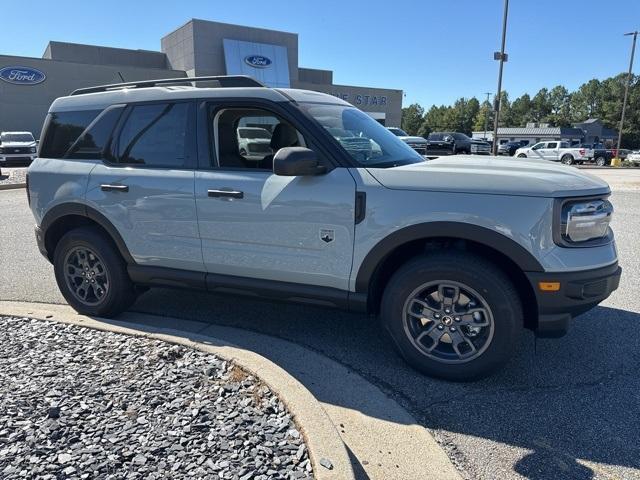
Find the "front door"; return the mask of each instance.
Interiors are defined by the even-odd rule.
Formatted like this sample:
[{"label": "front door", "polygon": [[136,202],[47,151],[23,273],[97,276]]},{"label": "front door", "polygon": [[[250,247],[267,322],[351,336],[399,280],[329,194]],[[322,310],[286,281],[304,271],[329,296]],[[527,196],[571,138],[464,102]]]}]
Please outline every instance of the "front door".
[{"label": "front door", "polygon": [[195,105],[189,102],[130,105],[124,112],[110,149],[111,161],[97,164],[90,175],[86,197],[87,203],[108,218],[119,232],[135,261],[140,265],[166,267],[177,269],[204,271],[198,230],[194,192],[194,168],[197,160],[195,141]]},{"label": "front door", "polygon": [[[241,105],[210,105],[200,118],[209,127],[198,131],[208,131],[212,165],[195,173],[195,196],[204,263],[207,271],[211,273],[337,288],[347,291],[353,252],[355,201],[355,181],[346,168],[334,168],[324,175],[284,177],[272,173],[272,157],[279,148],[291,146],[306,146],[313,149],[312,143],[291,118],[264,107]],[[264,136],[270,141],[265,149]]]}]

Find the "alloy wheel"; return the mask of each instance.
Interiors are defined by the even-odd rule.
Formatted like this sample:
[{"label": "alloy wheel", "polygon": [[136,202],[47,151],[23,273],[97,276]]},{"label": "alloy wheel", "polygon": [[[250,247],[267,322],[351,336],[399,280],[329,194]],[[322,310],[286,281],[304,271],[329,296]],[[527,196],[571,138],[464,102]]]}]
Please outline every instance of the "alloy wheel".
[{"label": "alloy wheel", "polygon": [[403,324],[405,333],[418,351],[429,358],[442,363],[453,364],[466,363],[482,355],[490,345],[493,338],[495,326],[492,312],[487,302],[477,291],[459,282],[445,280],[428,282],[418,287],[408,296],[403,309]]},{"label": "alloy wheel", "polygon": [[64,277],[69,290],[77,300],[87,305],[97,305],[101,303],[109,291],[110,285],[108,271],[103,262],[93,250],[83,246],[74,248],[67,253],[64,262]]}]

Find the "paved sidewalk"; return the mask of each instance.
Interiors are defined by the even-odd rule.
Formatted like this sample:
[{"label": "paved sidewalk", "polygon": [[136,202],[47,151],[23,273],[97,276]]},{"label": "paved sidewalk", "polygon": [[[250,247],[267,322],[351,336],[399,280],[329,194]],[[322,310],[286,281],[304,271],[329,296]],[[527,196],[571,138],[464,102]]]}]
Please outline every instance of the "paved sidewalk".
[{"label": "paved sidewalk", "polygon": [[[90,319],[99,328],[111,329],[118,328],[134,329],[138,332],[178,336],[185,340],[207,345],[214,339],[223,341],[263,357],[281,368],[303,385],[318,401],[336,428],[349,453],[356,479],[431,479],[458,480],[460,476],[445,453],[426,429],[420,426],[410,414],[375,386],[348,368],[322,355],[290,342],[265,335],[236,328],[213,325],[208,323],[126,312],[116,320]],[[67,318],[88,318],[79,316],[67,306],[0,301],[0,313],[38,316],[50,314]],[[310,441],[309,448],[313,454],[313,445]],[[300,421],[303,431],[306,422]],[[262,379],[264,372],[256,372]]]}]

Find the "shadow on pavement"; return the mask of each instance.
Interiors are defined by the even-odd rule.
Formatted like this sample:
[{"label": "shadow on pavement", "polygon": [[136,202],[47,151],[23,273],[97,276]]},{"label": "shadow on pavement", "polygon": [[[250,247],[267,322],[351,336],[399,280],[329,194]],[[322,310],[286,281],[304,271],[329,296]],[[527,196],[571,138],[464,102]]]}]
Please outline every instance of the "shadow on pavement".
[{"label": "shadow on pavement", "polygon": [[[217,325],[237,327],[286,339],[318,352],[355,371],[380,388],[413,414],[419,423],[435,432],[453,458],[463,463],[473,477],[484,478],[500,476],[499,469],[503,469],[505,478],[521,476],[533,479],[590,479],[600,473],[609,478],[606,465],[620,467],[632,477],[640,477],[640,450],[638,439],[640,428],[640,314],[606,307],[598,307],[577,319],[568,335],[561,339],[535,341],[529,332],[525,335],[519,353],[504,370],[487,379],[471,383],[448,383],[423,376],[410,368],[396,355],[374,318],[332,310],[191,292],[179,292],[159,289],[143,294],[134,307],[135,311],[202,321]],[[359,410],[366,415],[397,421],[357,396],[357,392],[343,392],[324,388],[321,401]],[[317,391],[299,368],[287,364],[281,352],[270,351],[270,345],[252,345],[256,351],[286,369],[313,392]],[[495,443],[507,445],[507,451],[494,456]],[[504,472],[505,461],[513,467]]]}]

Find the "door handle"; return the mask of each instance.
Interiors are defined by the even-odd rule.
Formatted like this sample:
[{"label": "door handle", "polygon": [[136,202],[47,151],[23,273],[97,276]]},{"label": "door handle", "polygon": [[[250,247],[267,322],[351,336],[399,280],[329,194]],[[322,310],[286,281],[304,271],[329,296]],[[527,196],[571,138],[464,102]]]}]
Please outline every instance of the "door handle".
[{"label": "door handle", "polygon": [[101,186],[100,187],[102,191],[114,191],[127,192],[129,191],[129,187],[125,185],[117,185],[105,184],[101,184]]},{"label": "door handle", "polygon": [[241,191],[232,190],[212,189],[208,189],[208,197],[217,197],[215,198],[225,197],[241,199],[244,197],[244,193]]}]

